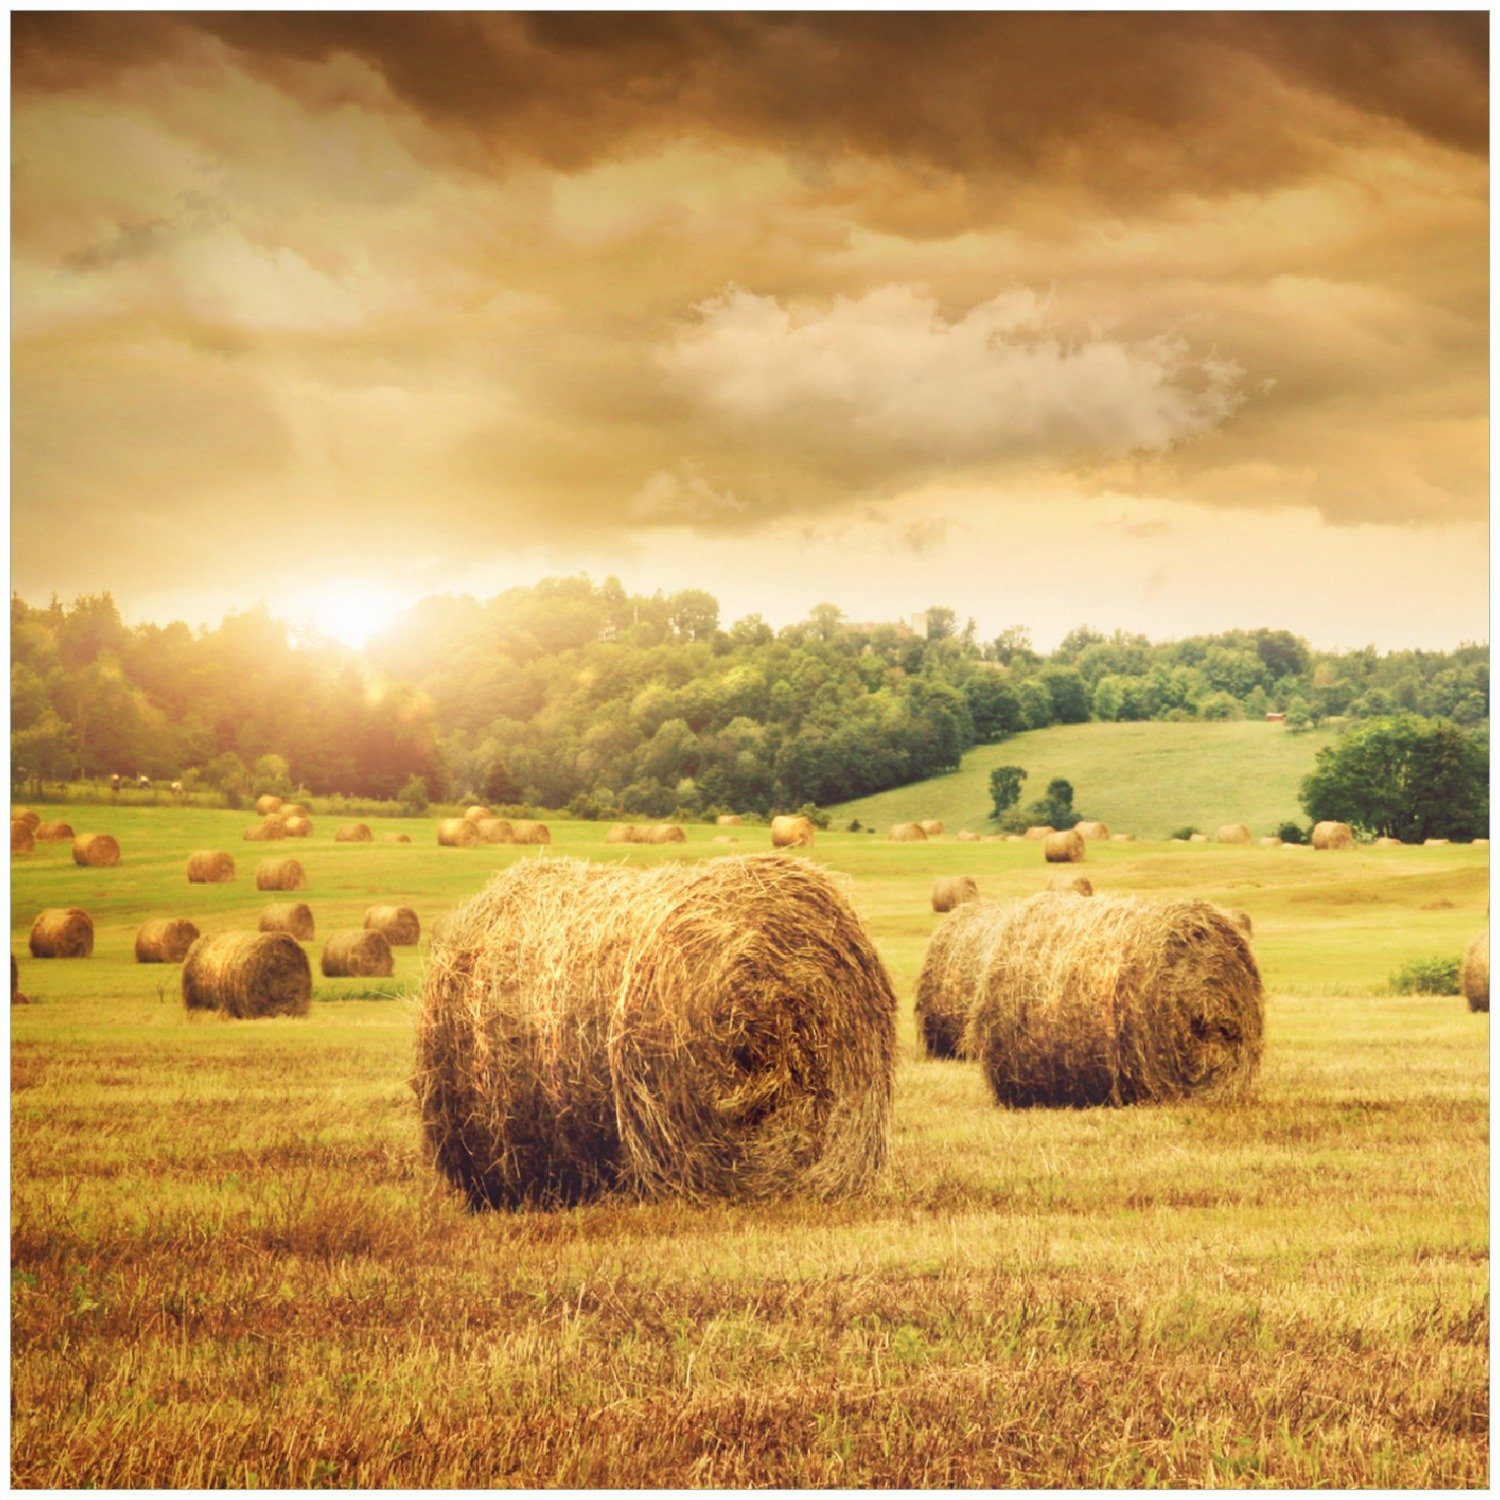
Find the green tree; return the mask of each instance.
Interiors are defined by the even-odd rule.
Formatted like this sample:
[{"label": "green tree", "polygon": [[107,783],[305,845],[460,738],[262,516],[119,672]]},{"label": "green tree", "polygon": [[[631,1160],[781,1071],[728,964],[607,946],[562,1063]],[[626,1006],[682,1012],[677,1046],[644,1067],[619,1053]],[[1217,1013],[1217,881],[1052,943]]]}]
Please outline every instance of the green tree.
[{"label": "green tree", "polygon": [[1040,678],[1050,697],[1053,722],[1064,724],[1086,722],[1091,714],[1088,687],[1081,675],[1071,667],[1048,667],[1041,672]]},{"label": "green tree", "polygon": [[482,789],[486,802],[497,805],[513,805],[522,802],[522,789],[503,758],[497,757],[490,762],[485,772]]},{"label": "green tree", "polygon": [[1023,782],[1029,773],[1019,766],[1007,765],[994,768],[990,774],[989,787],[993,803],[992,819],[998,821],[1019,801]]},{"label": "green tree", "polygon": [[1036,821],[1061,830],[1073,827],[1079,820],[1079,815],[1073,809],[1074,790],[1070,782],[1063,778],[1054,778],[1048,785],[1044,796],[1032,805],[1032,812]]},{"label": "green tree", "polygon": [[38,793],[44,782],[66,780],[77,769],[77,744],[72,730],[50,707],[28,728],[13,733],[11,771],[13,783],[29,782]]},{"label": "green tree", "polygon": [[425,780],[419,776],[413,774],[399,790],[397,800],[403,811],[408,816],[415,817],[423,815],[429,806],[428,789]]}]

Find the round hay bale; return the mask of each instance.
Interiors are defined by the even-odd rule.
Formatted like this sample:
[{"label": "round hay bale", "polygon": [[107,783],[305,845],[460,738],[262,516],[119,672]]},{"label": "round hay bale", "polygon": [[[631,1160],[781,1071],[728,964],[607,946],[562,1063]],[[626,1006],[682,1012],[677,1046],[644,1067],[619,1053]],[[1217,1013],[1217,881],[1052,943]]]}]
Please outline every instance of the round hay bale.
[{"label": "round hay bale", "polygon": [[285,803],[278,809],[273,810],[285,819],[300,818],[310,818],[310,811],[305,805],[298,803]]},{"label": "round hay bale", "polygon": [[945,833],[945,825],[943,820],[937,819],[921,820],[920,826],[929,839]]},{"label": "round hay bale", "polygon": [[38,958],[87,958],[93,953],[94,929],[90,915],[79,907],[43,909],[35,918],[30,932],[29,946],[32,956]]},{"label": "round hay bale", "polygon": [[24,822],[30,830],[34,831],[42,821],[40,815],[31,809],[23,807],[13,807],[11,815],[12,822]]},{"label": "round hay bale", "polygon": [[307,955],[299,942],[284,932],[264,933],[232,932],[198,938],[185,957],[182,974],[182,996],[186,1010],[216,1011],[230,1018],[247,1019],[279,1015],[302,1016],[309,1012],[312,995],[312,975]]},{"label": "round hay bale", "polygon": [[315,933],[315,920],[310,906],[301,902],[287,903],[273,903],[264,908],[258,921],[258,930],[263,933],[284,933],[299,941],[311,941]]},{"label": "round hay bale", "polygon": [[235,860],[226,852],[213,850],[197,850],[191,854],[187,863],[187,879],[189,883],[222,883],[235,880],[236,871]]},{"label": "round hay bale", "polygon": [[1375,839],[1373,847],[1381,849],[1386,848],[1396,848],[1403,847],[1403,842],[1399,839],[1387,836],[1383,836]]},{"label": "round hay bale", "polygon": [[1128,843],[1135,841],[1135,835],[1127,833],[1114,833],[1109,837],[1112,842]]},{"label": "round hay bale", "polygon": [[1198,844],[1208,843],[1209,839],[1208,835],[1200,833],[1194,833],[1189,836],[1188,842]]},{"label": "round hay bale", "polygon": [[1086,857],[1086,843],[1076,829],[1049,834],[1043,845],[1044,859],[1049,863],[1070,863],[1083,861]]},{"label": "round hay bale", "polygon": [[306,871],[296,858],[269,858],[261,861],[256,869],[256,889],[262,891],[299,890],[307,884]]},{"label": "round hay bale", "polygon": [[644,842],[656,845],[686,843],[686,836],[682,826],[673,824],[658,824],[648,827],[645,831]]},{"label": "round hay bale", "polygon": [[1283,841],[1279,836],[1273,835],[1260,837],[1259,842],[1260,846],[1270,848],[1278,848],[1283,846]]},{"label": "round hay bale", "polygon": [[20,820],[13,820],[11,826],[11,853],[29,853],[33,851],[35,846],[35,839],[30,825]]},{"label": "round hay bale", "polygon": [[639,842],[635,825],[625,824],[614,824],[606,834],[604,842],[608,844],[625,844]]},{"label": "round hay bale", "polygon": [[711,841],[716,845],[737,845],[741,842],[737,836],[729,835],[717,835]]},{"label": "round hay bale", "polygon": [[471,822],[481,822],[489,820],[494,816],[489,807],[478,804],[467,806],[463,814],[463,818]]},{"label": "round hay bale", "polygon": [[286,835],[286,821],[278,817],[268,817],[262,821],[247,827],[243,835],[244,841],[270,841],[283,839]]},{"label": "round hay bale", "polygon": [[280,797],[272,794],[263,794],[256,799],[255,810],[262,818],[281,812],[284,806],[283,801]]},{"label": "round hay bale", "polygon": [[1088,841],[1108,841],[1111,836],[1109,827],[1106,823],[1096,820],[1082,820],[1075,827],[1080,836]]},{"label": "round hay bale", "polygon": [[375,905],[367,910],[364,921],[366,930],[378,931],[391,946],[414,946],[420,942],[421,926],[417,913],[411,907],[395,905]]},{"label": "round hay bale", "polygon": [[282,826],[284,836],[288,838],[305,838],[310,836],[312,829],[312,825],[309,819],[304,815],[292,815],[284,820]]},{"label": "round hay bale", "polygon": [[33,830],[34,839],[38,842],[61,842],[75,839],[75,832],[71,825],[64,821],[53,821],[38,823]]},{"label": "round hay bale", "polygon": [[1027,828],[1021,837],[1027,841],[1043,841],[1052,836],[1057,831],[1050,825],[1035,825]]},{"label": "round hay bale", "polygon": [[867,1186],[887,1157],[896,1042],[894,992],[877,951],[840,890],[824,871],[802,860],[764,854],[645,867],[560,859],[526,860],[500,875],[453,916],[429,961],[422,993],[415,1085],[424,1132],[438,1169],[477,1207],[579,1202],[613,1190],[694,1200],[840,1196]]},{"label": "round hay bale", "polygon": [[981,842],[981,836],[969,830],[960,830],[956,836],[956,841],[963,842]]},{"label": "round hay bale", "polygon": [[401,844],[411,844],[412,840],[410,835],[405,833],[395,833],[388,836],[388,841],[392,843]]},{"label": "round hay bale", "polygon": [[994,913],[995,927],[961,1046],[979,1060],[997,1102],[1015,1107],[1117,1105],[1177,1100],[1191,1096],[1234,1098],[1243,1094],[1258,1068],[1263,1044],[1264,1004],[1261,979],[1249,941],[1218,908],[1200,901],[1147,902],[1135,897],[1101,896],[1088,900],[1048,893]]},{"label": "round hay bale", "polygon": [[347,929],[333,932],[325,942],[320,962],[323,977],[390,977],[394,971],[394,960],[389,943],[381,932],[368,929]]},{"label": "round hay bale", "polygon": [[1246,910],[1239,908],[1223,908],[1224,913],[1234,926],[1248,938],[1253,936],[1254,929],[1252,916]]},{"label": "round hay bale", "polygon": [[168,918],[146,921],[137,931],[134,946],[135,959],[139,963],[181,963],[192,944],[201,936],[198,927],[188,918]]},{"label": "round hay bale", "polygon": [[1473,938],[1468,946],[1460,971],[1460,987],[1472,1012],[1488,1012],[1488,928],[1486,927]]},{"label": "round hay bale", "polygon": [[1216,840],[1222,844],[1249,844],[1251,840],[1251,832],[1248,826],[1242,823],[1228,823],[1220,826],[1217,831]]},{"label": "round hay bale", "polygon": [[902,842],[927,842],[927,834],[919,823],[907,822],[895,824],[891,829],[889,837],[891,841]]},{"label": "round hay bale", "polygon": [[974,879],[968,876],[942,876],[935,881],[931,898],[933,912],[948,912],[965,902],[977,900],[979,896],[978,886]]},{"label": "round hay bale", "polygon": [[1314,825],[1311,842],[1314,850],[1343,850],[1351,847],[1353,843],[1352,830],[1348,824],[1334,821],[1320,821]]},{"label": "round hay bale", "polygon": [[334,842],[359,843],[373,842],[373,833],[367,824],[360,822],[352,822],[340,826],[334,833]]},{"label": "round hay bale", "polygon": [[996,902],[969,901],[952,910],[938,925],[929,944],[917,982],[914,1012],[920,1040],[927,1057],[952,1058],[963,1056],[962,1047],[968,1012],[989,959],[988,946],[998,927],[994,914],[1001,909]]},{"label": "round hay bale", "polygon": [[477,830],[477,842],[487,844],[508,844],[516,842],[513,823],[505,819],[490,818],[473,822],[469,825]]},{"label": "round hay bale", "polygon": [[773,848],[779,849],[812,846],[815,840],[815,827],[807,817],[794,815],[773,816],[770,827],[770,835]]},{"label": "round hay bale", "polygon": [[1088,877],[1080,875],[1076,876],[1056,874],[1049,877],[1047,888],[1053,891],[1069,892],[1081,896],[1093,896],[1094,888]]},{"label": "round hay bale", "polygon": [[1023,835],[1017,834],[1005,835],[1005,842],[1020,842],[1025,841]]},{"label": "round hay bale", "polygon": [[1439,847],[1449,845],[1450,840],[1446,838],[1428,838],[1423,841],[1424,847]]},{"label": "round hay bale", "polygon": [[737,827],[742,825],[743,821],[741,815],[735,814],[723,814],[716,817],[716,825],[722,827]]},{"label": "round hay bale", "polygon": [[110,835],[103,833],[78,836],[74,841],[72,851],[74,862],[81,866],[98,868],[118,866],[121,853],[118,842]]},{"label": "round hay bale", "polygon": [[536,845],[547,845],[553,842],[549,827],[545,823],[528,821],[519,821],[512,824],[512,841],[517,844]]},{"label": "round hay bale", "polygon": [[440,846],[455,847],[471,847],[482,841],[477,824],[462,818],[449,818],[440,821],[437,828],[437,841]]}]

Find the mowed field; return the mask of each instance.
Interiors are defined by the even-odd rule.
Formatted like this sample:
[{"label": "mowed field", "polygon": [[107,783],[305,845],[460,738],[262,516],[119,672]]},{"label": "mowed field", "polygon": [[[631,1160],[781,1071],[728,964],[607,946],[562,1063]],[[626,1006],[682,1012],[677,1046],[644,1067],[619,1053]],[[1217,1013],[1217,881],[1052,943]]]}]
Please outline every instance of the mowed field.
[{"label": "mowed field", "polygon": [[[319,980],[311,1017],[235,1023],[183,1015],[176,969],[131,962],[135,926],[147,916],[190,915],[206,932],[255,925],[254,864],[270,853],[303,860],[320,938],[383,899],[415,905],[425,925],[532,848],[439,849],[432,821],[374,821],[377,838],[404,829],[413,844],[335,845],[325,816],[309,840],[243,845],[246,813],[71,807],[70,822],[118,835],[125,859],[116,870],[79,870],[62,844],[13,859],[13,946],[32,1005],[12,1009],[13,1482],[22,1486],[1336,1485],[1483,1486],[1488,1478],[1487,1020],[1456,998],[1381,995],[1392,969],[1409,958],[1458,953],[1487,918],[1487,851],[1459,847],[1338,853],[1158,844],[1091,846],[1086,871],[1101,890],[1199,894],[1250,910],[1269,994],[1266,1062],[1251,1097],[1233,1106],[1010,1112],[995,1109],[973,1065],[919,1059],[910,1009],[937,873],[974,873],[987,895],[1022,895],[1045,883],[1038,847],[821,835],[812,857],[845,874],[898,984],[901,1044],[891,1168],[870,1195],[842,1203],[709,1208],[614,1202],[563,1212],[468,1215],[423,1160],[409,1087],[413,1001],[424,950],[398,949],[397,981]],[[25,937],[37,909],[73,903],[93,913],[98,940],[91,960],[30,961]],[[684,848],[606,848],[601,825],[553,823],[556,852],[639,862],[722,853],[702,827]],[[235,884],[190,888],[184,862],[196,847],[228,848],[240,863]],[[764,828],[743,827],[739,853],[767,846]]]},{"label": "mowed field", "polygon": [[1313,768],[1317,750],[1334,738],[1327,728],[1293,735],[1282,725],[1248,722],[1086,723],[1030,732],[967,752],[958,771],[831,808],[835,827],[844,827],[854,818],[885,833],[893,822],[942,818],[952,833],[964,828],[986,832],[992,807],[988,776],[997,765],[1019,765],[1028,772],[1019,804],[1024,807],[1042,796],[1049,781],[1059,776],[1073,783],[1077,812],[1141,837],[1165,839],[1190,824],[1211,835],[1222,823],[1245,822],[1257,836],[1273,833],[1283,821],[1307,822],[1297,798],[1301,781]]}]

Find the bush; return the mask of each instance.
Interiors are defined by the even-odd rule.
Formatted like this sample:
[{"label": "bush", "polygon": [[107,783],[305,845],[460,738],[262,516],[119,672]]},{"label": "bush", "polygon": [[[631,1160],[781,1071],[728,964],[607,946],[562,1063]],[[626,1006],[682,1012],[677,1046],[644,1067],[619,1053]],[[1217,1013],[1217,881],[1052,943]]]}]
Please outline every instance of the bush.
[{"label": "bush", "polygon": [[858,833],[862,831],[863,826],[860,820],[856,817],[849,822],[846,826],[846,831],[850,833]]},{"label": "bush", "polygon": [[810,802],[805,802],[796,809],[796,815],[807,818],[815,828],[825,830],[830,826],[831,818],[829,814]]},{"label": "bush", "polygon": [[1193,825],[1187,825],[1174,831],[1171,835],[1171,839],[1181,840],[1185,841],[1200,831]]},{"label": "bush", "polygon": [[1413,994],[1456,995],[1460,993],[1459,975],[1461,962],[1458,956],[1444,957],[1433,956],[1411,960],[1394,972],[1389,981],[1390,993],[1400,995]]},{"label": "bush", "polygon": [[1293,822],[1284,822],[1277,828],[1277,835],[1286,844],[1301,844],[1307,842],[1308,834],[1301,826]]},{"label": "bush", "polygon": [[405,815],[414,817],[423,815],[429,806],[428,791],[425,780],[413,774],[403,786],[397,796],[397,801]]}]

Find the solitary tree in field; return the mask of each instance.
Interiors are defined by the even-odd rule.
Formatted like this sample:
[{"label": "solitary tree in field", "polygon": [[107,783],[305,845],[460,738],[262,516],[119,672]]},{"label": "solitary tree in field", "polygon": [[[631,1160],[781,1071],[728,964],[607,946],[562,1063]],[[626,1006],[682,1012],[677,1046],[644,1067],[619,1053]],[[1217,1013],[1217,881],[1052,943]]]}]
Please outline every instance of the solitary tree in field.
[{"label": "solitary tree in field", "polygon": [[990,774],[989,785],[994,807],[992,817],[997,821],[1018,802],[1022,784],[1028,774],[1022,767],[1007,765],[994,768]]}]

